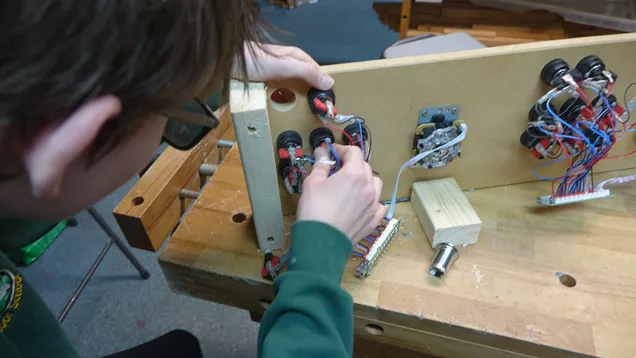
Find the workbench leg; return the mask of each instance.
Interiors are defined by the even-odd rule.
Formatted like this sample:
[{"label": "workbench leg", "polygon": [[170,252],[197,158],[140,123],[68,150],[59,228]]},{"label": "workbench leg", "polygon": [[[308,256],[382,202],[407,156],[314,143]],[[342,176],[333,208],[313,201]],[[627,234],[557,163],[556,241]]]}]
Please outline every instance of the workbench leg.
[{"label": "workbench leg", "polygon": [[251,312],[250,310],[250,317],[253,322],[260,323],[263,315],[263,313]]}]

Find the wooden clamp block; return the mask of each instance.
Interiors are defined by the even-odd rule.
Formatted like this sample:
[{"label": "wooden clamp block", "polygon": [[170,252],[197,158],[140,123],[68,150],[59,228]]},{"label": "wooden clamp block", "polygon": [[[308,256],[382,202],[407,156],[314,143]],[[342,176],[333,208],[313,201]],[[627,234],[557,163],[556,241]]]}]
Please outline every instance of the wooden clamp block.
[{"label": "wooden clamp block", "polygon": [[119,203],[113,212],[115,218],[129,244],[133,247],[154,252],[158,251],[172,231],[176,228],[185,210],[191,204],[192,198],[179,198],[180,190],[200,191],[202,182],[199,170],[202,163],[218,164],[218,159],[217,143],[219,139],[231,140],[235,139],[230,112],[225,106],[214,112],[220,120],[220,125],[199,142],[193,149],[182,151],[169,146]]},{"label": "wooden clamp block", "polygon": [[443,243],[450,243],[458,246],[476,243],[481,229],[481,221],[454,178],[447,178],[413,183],[412,187],[411,204],[416,215],[433,248]]}]

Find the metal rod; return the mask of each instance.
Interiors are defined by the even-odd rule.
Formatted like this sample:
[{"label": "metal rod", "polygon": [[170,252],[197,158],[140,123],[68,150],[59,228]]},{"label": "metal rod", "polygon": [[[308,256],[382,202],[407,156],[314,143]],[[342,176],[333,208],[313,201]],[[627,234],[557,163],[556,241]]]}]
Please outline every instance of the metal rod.
[{"label": "metal rod", "polygon": [[236,142],[234,141],[219,139],[217,142],[217,146],[219,147],[226,148],[232,148]]},{"label": "metal rod", "polygon": [[63,310],[58,319],[59,322],[62,323],[75,303],[77,299],[83,291],[86,286],[103,260],[105,256],[111,247],[113,243],[112,237],[101,251],[93,264],[90,268],[85,276],[71,297],[69,301]]},{"label": "metal rod", "polygon": [[214,174],[218,168],[218,164],[206,163],[202,163],[199,168],[199,174],[202,176],[210,176],[214,175]]},{"label": "metal rod", "polygon": [[92,207],[88,209],[89,213],[95,220],[104,231],[112,240],[138,271],[142,279],[147,279],[150,277],[150,273],[147,270],[141,263],[134,255],[130,249],[123,241],[110,227],[99,213],[95,210],[96,209]]},{"label": "metal rod", "polygon": [[429,274],[434,277],[441,278],[445,275],[458,256],[458,251],[456,247],[452,244],[448,243],[442,243],[437,247],[433,261],[429,269]]},{"label": "metal rod", "polygon": [[197,199],[200,194],[200,192],[186,189],[182,189],[179,193],[179,198],[183,199],[188,198],[193,199]]}]

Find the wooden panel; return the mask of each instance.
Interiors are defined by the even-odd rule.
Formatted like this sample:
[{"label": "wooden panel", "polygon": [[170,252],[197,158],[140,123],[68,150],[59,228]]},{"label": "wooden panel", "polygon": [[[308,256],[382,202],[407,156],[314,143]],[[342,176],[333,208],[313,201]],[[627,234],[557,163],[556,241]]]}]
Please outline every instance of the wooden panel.
[{"label": "wooden panel", "polygon": [[[619,77],[614,91],[620,97],[628,84],[636,79],[636,61],[632,61],[632,56],[636,51],[636,33],[598,37],[563,40],[434,55],[346,64],[323,67],[335,80],[336,104],[341,113],[358,115],[365,118],[373,134],[372,166],[384,182],[382,200],[389,200],[399,167],[412,155],[413,135],[420,108],[449,105],[461,105],[459,118],[468,124],[468,132],[461,157],[441,169],[406,169],[401,178],[397,197],[409,197],[411,184],[416,181],[453,176],[463,189],[482,188],[537,180],[530,171],[533,165],[539,163],[518,140],[527,125],[529,108],[548,90],[540,83],[539,74],[544,65],[553,58],[560,57],[566,60],[573,66],[586,55],[597,54]],[[310,113],[306,99],[307,85],[298,81],[269,82],[268,92],[281,88],[289,88],[295,91],[297,99],[294,107],[286,112],[278,112],[270,106],[269,114],[273,139],[284,130],[297,130],[305,141],[304,151],[309,152],[308,135],[313,128],[321,125],[320,121]],[[602,171],[636,167],[636,157],[608,160],[598,166],[598,171]],[[627,152],[636,146],[635,135],[631,133],[615,146],[613,153]],[[541,175],[552,176],[562,175],[564,167],[541,167]],[[293,205],[285,213],[293,213]]]},{"label": "wooden panel", "polygon": [[477,242],[481,226],[481,221],[453,178],[441,179],[414,183],[411,198],[411,204],[416,215],[433,248],[443,243],[450,243],[458,246],[472,244]]},{"label": "wooden panel", "polygon": [[[369,279],[361,280],[354,276],[359,259],[351,258],[341,283],[354,299],[355,324],[361,337],[390,345],[440,355],[469,357],[492,356],[505,352],[504,356],[567,357],[595,356],[633,357],[636,313],[636,247],[632,236],[636,229],[636,183],[612,187],[615,197],[566,207],[544,208],[535,204],[536,197],[550,190],[550,182],[538,182],[469,191],[464,193],[483,222],[479,242],[461,251],[461,255],[443,281],[431,279],[427,271],[433,252],[409,203],[397,204],[396,216],[402,218],[400,233]],[[260,278],[263,257],[257,246],[252,225],[232,223],[231,216],[237,212],[246,213],[249,221],[249,204],[237,154],[230,154],[219,170],[167,244],[158,259],[171,288],[177,292],[261,313],[273,297],[271,283]],[[388,334],[377,337],[362,331],[366,325],[374,322],[380,325],[389,325]],[[577,280],[574,287],[565,286],[559,280],[567,274]],[[597,179],[636,173],[631,171],[597,174]],[[288,215],[285,222],[292,223],[293,217]]]},{"label": "wooden panel", "polygon": [[263,83],[252,83],[246,88],[242,82],[232,81],[230,92],[230,107],[236,135],[241,149],[241,160],[245,163],[244,171],[253,214],[253,219],[257,234],[260,250],[276,250],[284,247],[286,239],[284,235],[284,229],[278,179],[278,171],[274,157],[274,151],[271,144],[273,140],[270,133],[265,89]]},{"label": "wooden panel", "polygon": [[234,140],[234,133],[232,127],[229,110],[224,107],[215,113],[220,120],[219,127],[212,131],[195,147],[187,151],[183,151],[168,147],[156,161],[125,196],[113,211],[115,217],[118,223],[130,245],[136,248],[152,251],[157,251],[178,223],[184,211],[191,204],[191,199],[179,199],[178,194],[181,189],[187,189],[197,191],[201,188],[198,171],[200,163],[218,163],[216,142],[219,138]]}]

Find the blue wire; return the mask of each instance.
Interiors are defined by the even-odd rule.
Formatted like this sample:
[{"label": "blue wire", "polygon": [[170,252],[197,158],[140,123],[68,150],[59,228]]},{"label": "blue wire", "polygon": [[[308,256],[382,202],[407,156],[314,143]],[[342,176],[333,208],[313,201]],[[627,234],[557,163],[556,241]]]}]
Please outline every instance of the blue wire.
[{"label": "blue wire", "polygon": [[364,257],[366,256],[358,252],[354,251],[351,252],[351,253],[356,256],[363,257]]},{"label": "blue wire", "polygon": [[563,125],[569,128],[574,132],[580,136],[582,138],[576,139],[578,140],[582,140],[586,141],[591,147],[591,144],[585,134],[580,131],[565,121],[552,110],[550,105],[551,101],[556,96],[553,96],[548,99],[547,104],[547,109],[550,114],[556,119],[560,121]]},{"label": "blue wire", "polygon": [[306,161],[311,163],[314,164],[315,164],[315,160],[310,158],[305,158]]},{"label": "blue wire", "polygon": [[327,143],[329,151],[330,151],[334,158],[336,162],[336,170],[339,170],[340,166],[340,159],[332,143]]},{"label": "blue wire", "polygon": [[538,167],[550,165],[562,161],[567,157],[563,156],[551,162],[549,162],[536,164],[532,167],[532,171],[535,176],[536,177],[541,180],[555,180],[558,178],[552,178],[546,177],[539,175],[536,171],[536,167]]},{"label": "blue wire", "polygon": [[[578,141],[579,140],[583,140],[583,138],[581,138],[565,135],[559,135],[559,138],[573,139]],[[536,127],[538,130],[549,136],[554,136],[554,133],[549,132],[544,129],[541,127]]]},{"label": "blue wire", "polygon": [[359,139],[363,157],[363,160],[365,157],[365,153],[363,135],[362,124],[360,118],[357,118],[358,125],[359,129],[360,137]]}]

